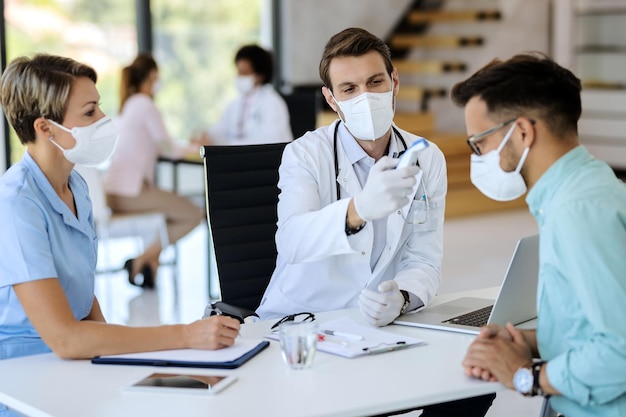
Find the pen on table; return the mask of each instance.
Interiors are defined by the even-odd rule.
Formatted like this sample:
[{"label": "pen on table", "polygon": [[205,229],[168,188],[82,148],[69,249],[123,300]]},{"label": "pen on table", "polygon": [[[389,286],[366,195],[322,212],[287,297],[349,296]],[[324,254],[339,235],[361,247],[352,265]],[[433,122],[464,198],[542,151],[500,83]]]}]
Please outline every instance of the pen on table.
[{"label": "pen on table", "polygon": [[339,344],[343,346],[350,346],[349,342],[345,341],[345,340],[332,337],[329,338],[327,335],[319,334],[318,335],[318,341],[325,341]]},{"label": "pen on table", "polygon": [[383,353],[402,349],[412,346],[403,341],[399,341],[401,342],[396,342],[396,344],[381,347],[369,348],[363,348],[363,351],[370,355]]},{"label": "pen on table", "polygon": [[343,332],[339,331],[327,330],[321,330],[321,333],[350,340],[358,341],[363,340],[364,340],[364,337],[360,335]]}]

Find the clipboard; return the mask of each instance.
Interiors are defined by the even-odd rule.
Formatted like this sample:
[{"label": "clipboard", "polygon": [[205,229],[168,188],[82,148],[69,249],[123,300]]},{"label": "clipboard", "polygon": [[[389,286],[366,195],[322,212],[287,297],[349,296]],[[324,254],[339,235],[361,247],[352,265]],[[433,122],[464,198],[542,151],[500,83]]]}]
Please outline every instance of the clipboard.
[{"label": "clipboard", "polygon": [[[347,317],[343,317],[324,322],[319,324],[320,334],[318,337],[317,348],[318,351],[337,355],[348,358],[354,358],[363,356],[380,354],[408,348],[420,346],[426,344],[424,340],[396,334],[370,326],[359,324],[352,319]],[[265,337],[275,340],[279,340],[279,334],[275,332]],[[354,338],[346,337],[350,335],[359,337]],[[336,336],[328,335],[335,332]]]},{"label": "clipboard", "polygon": [[99,364],[129,365],[148,366],[205,368],[228,369],[234,369],[239,367],[268,347],[270,342],[261,340],[239,340],[234,346],[217,350],[206,350],[184,349],[136,353],[92,357],[91,364]]}]

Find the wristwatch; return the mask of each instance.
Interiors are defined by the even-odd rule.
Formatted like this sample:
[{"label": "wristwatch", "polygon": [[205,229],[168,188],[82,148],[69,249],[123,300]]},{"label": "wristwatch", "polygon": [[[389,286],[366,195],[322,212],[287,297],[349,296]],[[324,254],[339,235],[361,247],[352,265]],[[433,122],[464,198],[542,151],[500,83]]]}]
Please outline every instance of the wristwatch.
[{"label": "wristwatch", "polygon": [[513,377],[513,384],[516,390],[520,393],[525,396],[532,396],[533,386],[533,382],[534,380],[532,370],[531,368],[519,368],[515,373]]},{"label": "wristwatch", "polygon": [[515,373],[513,377],[513,385],[518,392],[525,396],[529,396],[544,395],[543,391],[540,386],[539,379],[541,369],[545,361],[537,361],[529,368],[519,368]]},{"label": "wristwatch", "polygon": [[361,224],[355,228],[350,227],[346,217],[345,232],[347,236],[352,235],[357,233],[363,229],[365,227],[366,223],[365,221]]},{"label": "wristwatch", "polygon": [[404,302],[402,307],[400,311],[400,315],[405,314],[408,309],[410,305],[410,297],[408,292],[404,290],[400,290],[400,291],[404,298]]}]

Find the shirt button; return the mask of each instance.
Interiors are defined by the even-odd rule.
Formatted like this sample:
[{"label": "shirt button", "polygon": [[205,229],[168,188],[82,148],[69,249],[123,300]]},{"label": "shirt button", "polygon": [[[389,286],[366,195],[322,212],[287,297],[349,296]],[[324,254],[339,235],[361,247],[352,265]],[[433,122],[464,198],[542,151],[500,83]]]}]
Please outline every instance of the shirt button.
[{"label": "shirt button", "polygon": [[362,250],[361,255],[365,255],[366,253],[367,252],[363,251]]},{"label": "shirt button", "polygon": [[397,213],[399,215],[401,215],[401,210],[398,210]]}]

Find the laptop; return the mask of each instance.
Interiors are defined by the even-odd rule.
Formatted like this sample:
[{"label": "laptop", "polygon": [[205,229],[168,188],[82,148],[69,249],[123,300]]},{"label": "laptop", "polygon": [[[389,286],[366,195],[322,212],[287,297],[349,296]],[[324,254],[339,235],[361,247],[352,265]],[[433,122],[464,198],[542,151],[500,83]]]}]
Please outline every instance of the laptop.
[{"label": "laptop", "polygon": [[492,323],[503,325],[510,322],[516,325],[536,318],[536,295],[538,279],[538,253],[539,239],[537,234],[519,239],[496,300],[467,297],[460,298],[413,313],[409,313],[399,316],[394,322],[395,324],[473,334],[477,334],[482,326]]}]

